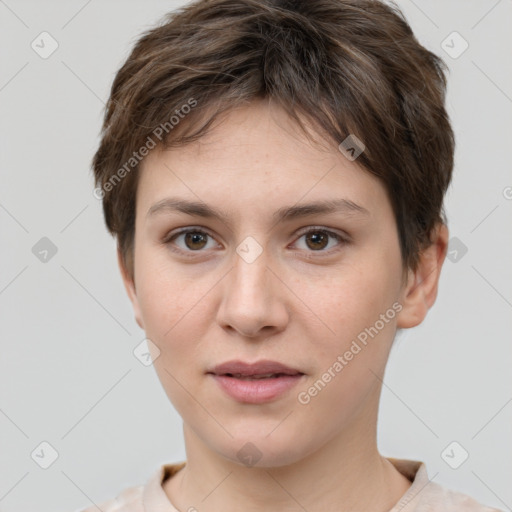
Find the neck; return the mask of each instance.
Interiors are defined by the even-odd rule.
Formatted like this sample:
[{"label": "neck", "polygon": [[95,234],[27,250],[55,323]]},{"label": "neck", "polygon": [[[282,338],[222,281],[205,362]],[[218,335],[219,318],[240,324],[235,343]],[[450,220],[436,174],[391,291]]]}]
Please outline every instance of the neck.
[{"label": "neck", "polygon": [[335,437],[316,451],[289,465],[273,467],[246,467],[223,457],[206,446],[186,424],[184,430],[187,459],[187,465],[173,477],[164,483],[164,490],[172,503],[180,510],[194,510],[191,506],[202,512],[238,512],[242,502],[244,511],[253,512],[264,510],[284,512],[302,510],[313,512],[329,510],[346,511],[386,512],[396,504],[412,483],[397,471],[393,465],[379,454],[376,444],[376,417],[372,417]]}]

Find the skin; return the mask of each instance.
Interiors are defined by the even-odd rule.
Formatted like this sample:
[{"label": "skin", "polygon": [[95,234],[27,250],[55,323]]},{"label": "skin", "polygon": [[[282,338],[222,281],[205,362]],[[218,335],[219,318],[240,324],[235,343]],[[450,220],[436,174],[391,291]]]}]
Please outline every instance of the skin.
[{"label": "skin", "polygon": [[[312,144],[281,109],[260,101],[232,111],[199,141],[175,149],[154,149],[143,162],[137,194],[133,277],[129,274],[118,251],[119,264],[137,322],[160,351],[153,365],[170,400],[183,419],[187,465],[163,485],[168,498],[180,510],[238,512],[241,502],[245,511],[389,511],[412,484],[376,449],[377,411],[385,367],[397,328],[409,328],[421,323],[435,300],[448,240],[447,227],[439,225],[431,246],[422,253],[417,271],[408,270],[404,282],[396,223],[385,188],[378,179],[344,157],[336,146]],[[295,388],[270,403],[257,405],[237,402],[225,394],[207,372],[212,366],[234,358],[251,362],[263,359],[277,360],[306,374]],[[395,303],[401,304],[401,310],[306,406],[298,402],[297,394],[311,387],[349,347],[358,334],[374,324]],[[271,214],[284,206],[344,197],[369,210],[366,216],[348,212],[315,215],[275,224]],[[171,196],[205,203],[225,211],[231,223],[166,210],[147,216],[154,203]],[[235,250],[248,235],[260,244],[262,253],[249,264]],[[236,453],[249,441],[263,454],[253,467],[245,466]],[[330,236],[325,242],[312,240],[302,233],[312,226],[350,237],[347,243]],[[186,226],[206,230],[210,236],[195,242],[182,235],[169,242],[169,235]]]}]

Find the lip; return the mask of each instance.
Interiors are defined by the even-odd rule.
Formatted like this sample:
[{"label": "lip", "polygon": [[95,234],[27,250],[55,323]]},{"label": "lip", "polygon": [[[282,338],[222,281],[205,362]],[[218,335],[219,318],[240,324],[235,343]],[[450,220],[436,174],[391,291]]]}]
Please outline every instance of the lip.
[{"label": "lip", "polygon": [[[264,360],[253,363],[248,363],[238,360],[229,361],[217,366],[207,373],[213,377],[223,391],[232,398],[243,403],[259,404],[275,400],[295,386],[304,377],[304,373],[275,361]],[[267,374],[278,374],[280,376],[249,380],[240,377],[254,377]]]},{"label": "lip", "polygon": [[248,363],[240,360],[231,360],[216,366],[208,372],[217,375],[236,374],[240,374],[243,376],[255,376],[276,373],[276,374],[281,373],[287,375],[293,375],[302,374],[299,369],[292,368],[276,361],[268,360],[263,360],[252,363]]}]

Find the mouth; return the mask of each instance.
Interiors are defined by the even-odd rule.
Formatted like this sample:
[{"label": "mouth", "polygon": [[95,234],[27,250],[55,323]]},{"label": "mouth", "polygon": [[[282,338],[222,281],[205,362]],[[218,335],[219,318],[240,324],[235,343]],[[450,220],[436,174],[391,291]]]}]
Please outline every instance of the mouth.
[{"label": "mouth", "polygon": [[274,361],[265,360],[254,363],[246,363],[242,361],[230,361],[217,366],[206,373],[212,376],[226,394],[237,401],[244,403],[259,404],[275,400],[283,395],[293,387],[305,376],[303,372]]},{"label": "mouth", "polygon": [[233,377],[233,378],[244,379],[274,378],[284,376],[290,376],[303,375],[304,373],[297,369],[285,365],[276,361],[267,360],[263,360],[253,363],[249,363],[239,360],[231,360],[216,366],[207,372],[215,375]]},{"label": "mouth", "polygon": [[276,378],[293,376],[297,376],[304,375],[301,373],[294,374],[276,373],[261,375],[251,375],[235,374],[227,373],[220,376],[229,377],[242,380],[253,380],[272,379]]}]

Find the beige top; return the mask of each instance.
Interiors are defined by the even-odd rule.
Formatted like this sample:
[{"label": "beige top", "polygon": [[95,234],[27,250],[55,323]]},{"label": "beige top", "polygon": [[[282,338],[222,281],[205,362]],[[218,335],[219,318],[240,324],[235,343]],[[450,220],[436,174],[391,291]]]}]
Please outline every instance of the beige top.
[{"label": "beige top", "polygon": [[[400,459],[388,458],[398,471],[411,481],[412,485],[389,512],[451,512],[455,511],[478,512],[504,512],[497,509],[481,505],[471,497],[445,488],[429,480],[425,464],[419,461]],[[186,462],[174,464],[167,464],[160,466],[146,484],[127,488],[115,498],[99,504],[98,507],[104,512],[179,512],[172,504],[163,490],[162,483],[172,476],[178,471],[185,466]],[[98,508],[94,505],[79,512],[97,512]]]}]

